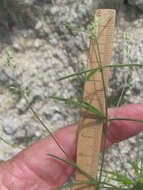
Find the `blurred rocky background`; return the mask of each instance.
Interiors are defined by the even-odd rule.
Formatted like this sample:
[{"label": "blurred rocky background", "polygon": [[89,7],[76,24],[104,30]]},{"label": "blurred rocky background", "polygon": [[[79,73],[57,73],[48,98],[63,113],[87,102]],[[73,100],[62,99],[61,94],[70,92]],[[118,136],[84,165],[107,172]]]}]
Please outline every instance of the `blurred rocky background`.
[{"label": "blurred rocky background", "polygon": [[[63,76],[86,69],[89,44],[89,40],[86,34],[76,32],[65,27],[62,23],[67,23],[77,28],[86,29],[93,21],[94,12],[98,8],[115,8],[117,11],[116,28],[113,49],[112,64],[119,64],[128,63],[127,54],[125,50],[126,44],[125,35],[127,32],[131,43],[129,47],[131,49],[130,58],[131,63],[143,63],[143,0],[87,0],[81,0],[77,1],[71,0],[1,0],[0,3],[0,137],[4,139],[7,143],[18,145],[14,149],[1,140],[0,143],[0,160],[3,161],[12,157],[25,146],[25,136],[27,136],[29,145],[48,134],[40,125],[29,109],[32,105],[40,117],[50,130],[54,131],[67,125],[78,121],[80,116],[80,109],[67,105],[63,103],[49,99],[48,96],[60,96],[66,98],[73,98],[81,96],[80,88],[83,83],[83,77],[79,77],[72,80],[68,80],[58,81],[57,79]],[[124,98],[121,104],[142,102],[143,98],[143,67],[133,69],[130,85]],[[126,80],[128,72],[127,68],[115,68],[110,71],[109,96],[116,100],[119,96],[123,87],[126,85]],[[136,138],[132,138],[120,144],[122,150],[125,155],[131,156],[136,149]],[[21,85],[23,89],[29,89],[30,93],[29,98],[29,105],[27,105],[23,97],[18,93],[12,93],[9,87],[15,85],[16,83]],[[16,73],[12,74],[6,64],[7,57],[6,52],[6,47],[10,47],[13,53],[12,63],[16,65]],[[118,166],[119,161],[116,146],[113,146],[110,150],[107,158],[112,164],[113,168]],[[142,134],[139,139],[142,140]]]}]

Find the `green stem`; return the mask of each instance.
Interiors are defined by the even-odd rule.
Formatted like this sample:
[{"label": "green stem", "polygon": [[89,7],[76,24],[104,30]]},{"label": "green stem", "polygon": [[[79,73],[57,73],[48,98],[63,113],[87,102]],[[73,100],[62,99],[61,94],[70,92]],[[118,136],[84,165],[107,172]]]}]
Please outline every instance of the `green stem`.
[{"label": "green stem", "polygon": [[75,168],[79,170],[78,171],[85,175],[88,179],[95,183],[98,183],[96,179],[90,175],[85,171],[79,167],[76,163],[66,160],[52,154],[47,154],[50,156],[63,162],[69,165],[71,165]]},{"label": "green stem", "polygon": [[64,189],[70,187],[81,185],[87,185],[85,184],[90,185],[94,185],[96,184],[92,181],[82,181],[84,182],[79,182],[71,184],[67,184],[63,186],[60,186],[56,188],[52,189],[53,190],[59,190]]},{"label": "green stem", "polygon": [[[100,71],[101,68],[99,67],[95,67],[97,68],[90,69],[83,71],[75,73],[72,74],[64,77],[59,78],[58,81],[66,79],[72,77],[87,73],[88,72],[96,71],[94,72],[99,71]],[[115,65],[110,65],[102,66],[102,69],[110,68],[114,67],[112,68],[117,67],[134,67],[138,66],[142,67],[143,65],[143,64],[117,64]],[[97,60],[98,60],[98,59],[96,56]]]},{"label": "green stem", "polygon": [[[96,43],[97,51],[99,59],[100,60],[97,60],[100,70],[101,74],[102,81],[104,93],[105,103],[105,118],[106,116],[105,125],[105,129],[104,144],[104,149],[103,147],[104,151],[103,152],[101,165],[99,177],[99,185],[101,182],[101,180],[103,168],[105,158],[105,154],[106,142],[108,130],[108,106],[107,97],[106,88],[104,76],[103,70],[101,57],[100,54],[100,50],[97,36],[95,37]],[[96,49],[94,43],[94,40],[92,40],[92,42],[93,44],[92,44],[94,48],[94,52],[96,53]],[[98,190],[98,187],[97,188]]]},{"label": "green stem", "polygon": [[[34,107],[30,106],[30,109],[34,115],[40,123],[45,129],[47,131],[48,131],[49,134],[53,139],[57,145],[60,149],[70,161],[74,161],[73,160],[64,150],[64,149],[59,143],[56,138],[53,134],[44,123],[40,118],[33,108]],[[24,97],[26,101],[28,105],[29,103],[29,102],[26,96],[24,96]]]},{"label": "green stem", "polygon": [[130,118],[112,118],[108,119],[108,121],[119,120],[131,121],[138,122],[143,122],[143,120],[139,120]]}]

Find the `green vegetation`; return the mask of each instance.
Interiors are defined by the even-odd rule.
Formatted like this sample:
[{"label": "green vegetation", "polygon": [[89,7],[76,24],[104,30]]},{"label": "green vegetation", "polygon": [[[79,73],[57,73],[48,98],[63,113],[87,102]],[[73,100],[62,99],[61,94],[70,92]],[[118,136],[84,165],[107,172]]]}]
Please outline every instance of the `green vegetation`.
[{"label": "green vegetation", "polygon": [[[95,44],[95,40],[97,45],[97,52],[95,52],[99,58],[98,63],[98,67],[93,69],[81,71],[61,78],[58,80],[62,80],[73,77],[76,77],[86,73],[85,82],[89,80],[97,71],[101,72],[105,98],[106,111],[105,115],[96,108],[81,99],[74,100],[70,99],[65,99],[61,97],[48,97],[50,98],[65,102],[67,104],[71,104],[78,107],[85,109],[93,113],[95,116],[106,120],[106,132],[105,139],[107,136],[108,127],[108,123],[112,120],[126,120],[139,122],[143,122],[143,120],[137,120],[133,118],[132,119],[126,118],[114,118],[108,119],[108,113],[107,111],[109,107],[110,101],[112,105],[117,106],[121,105],[121,101],[126,93],[130,85],[131,75],[133,71],[133,67],[139,66],[143,66],[143,64],[130,64],[130,57],[131,49],[129,48],[130,44],[130,41],[128,36],[125,37],[127,43],[125,48],[128,56],[128,64],[119,64],[113,65],[103,66],[100,58],[100,54],[98,40],[98,29],[95,35],[95,24],[97,29],[101,22],[95,15],[94,21],[95,23],[89,26],[87,30],[84,31],[66,24],[65,26],[75,30],[79,32],[83,32],[88,35],[94,48],[94,51],[96,51]],[[132,189],[139,190],[143,190],[143,160],[139,159],[138,155],[135,161],[129,163],[135,174],[134,177],[127,171],[123,163],[122,162],[123,170],[123,174],[116,171],[105,171],[103,168],[105,155],[106,139],[105,141],[101,167],[99,172],[99,176],[96,180],[90,175],[77,166],[78,165],[72,162],[71,163],[71,159],[66,153],[57,140],[47,127],[42,121],[36,112],[30,104],[30,109],[34,115],[43,127],[52,137],[58,146],[64,153],[69,160],[69,161],[60,158],[50,154],[49,155],[61,161],[71,165],[84,174],[90,180],[73,184],[68,184],[64,186],[55,188],[55,190],[62,189],[67,188],[65,187],[70,187],[81,184],[91,184],[95,186],[97,190],[101,189],[116,190],[134,190]],[[112,97],[108,98],[104,79],[104,75],[103,70],[108,67],[128,67],[129,69],[127,80],[119,98],[112,99]],[[16,93],[21,94],[24,98],[27,104],[29,105],[28,97],[30,92],[26,89],[22,89],[20,85],[16,86],[12,86],[10,89]],[[12,52],[9,47],[6,49],[7,57],[6,64],[14,74],[16,69],[16,65],[11,64],[13,56]],[[28,146],[27,131],[25,131],[25,145]],[[113,185],[114,180],[117,185]],[[6,141],[1,138],[4,142]]]},{"label": "green vegetation", "polygon": [[[78,28],[73,27],[68,24],[64,25],[69,28],[78,32],[83,32],[89,36],[90,40],[98,59],[98,67],[93,69],[86,70],[79,72],[60,78],[59,80],[63,80],[69,78],[78,76],[86,73],[85,81],[84,82],[88,81],[98,70],[99,72],[100,70],[104,89],[105,102],[106,110],[106,114],[104,115],[98,110],[92,106],[87,104],[83,104],[83,100],[79,100],[75,101],[71,99],[66,99],[59,97],[48,97],[55,99],[59,101],[63,101],[67,104],[72,104],[79,107],[87,110],[90,111],[100,118],[104,118],[106,122],[106,129],[105,139],[107,136],[108,127],[108,122],[112,120],[126,120],[130,121],[143,122],[143,120],[137,120],[133,118],[132,119],[126,118],[112,118],[108,121],[108,115],[107,111],[110,106],[110,105],[119,106],[121,105],[121,101],[128,90],[130,86],[131,78],[132,73],[135,66],[143,66],[143,64],[131,64],[131,56],[130,58],[131,50],[131,44],[129,38],[127,34],[125,35],[126,45],[125,50],[127,54],[128,62],[127,64],[118,64],[114,65],[102,66],[102,61],[101,63],[100,55],[98,39],[98,27],[102,22],[102,20],[99,20],[95,15],[94,21],[95,24],[93,24],[88,27],[88,30],[83,31]],[[105,140],[104,149],[102,159],[101,167],[99,173],[99,177],[93,180],[88,177],[90,181],[84,182],[80,182],[79,184],[75,183],[76,184],[70,184],[57,188],[53,189],[56,190],[63,189],[67,187],[70,187],[75,186],[81,184],[90,184],[95,185],[96,189],[96,190],[103,189],[116,190],[114,189],[127,190],[132,190],[136,188],[136,190],[141,190],[143,186],[143,174],[142,172],[143,164],[141,160],[141,166],[139,165],[140,161],[129,162],[130,166],[136,171],[133,179],[130,174],[128,177],[129,172],[128,172],[124,175],[116,171],[104,171],[103,168],[105,155],[106,139]],[[127,78],[124,87],[121,92],[120,96],[112,99],[112,97],[107,97],[107,93],[104,79],[104,75],[103,70],[108,67],[128,67],[129,69]],[[123,162],[122,164],[123,168],[123,173],[127,171],[125,166]],[[66,161],[53,155],[49,155],[60,160],[66,162]],[[74,166],[74,165],[70,163],[67,163],[77,168],[77,165]],[[96,35],[95,32],[95,26],[96,25]],[[117,185],[113,185],[115,181]],[[95,46],[95,40],[96,42],[96,49]],[[104,177],[103,181],[102,177]],[[86,172],[85,175],[87,176]],[[97,53],[96,51],[97,48]],[[95,110],[97,111],[92,111]]]}]

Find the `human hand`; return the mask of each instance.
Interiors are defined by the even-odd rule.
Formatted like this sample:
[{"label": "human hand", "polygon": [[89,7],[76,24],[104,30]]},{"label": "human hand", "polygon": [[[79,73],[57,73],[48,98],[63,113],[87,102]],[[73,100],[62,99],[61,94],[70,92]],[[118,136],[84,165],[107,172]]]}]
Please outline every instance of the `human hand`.
[{"label": "human hand", "polygon": [[[62,162],[47,155],[49,154],[53,154],[64,159],[67,159],[63,152],[59,148],[54,141],[51,136],[49,136],[37,142],[31,146],[26,149],[22,151],[12,159],[0,164],[0,190],[50,190],[55,187],[62,185],[69,179],[74,171],[73,167]],[[108,130],[107,144],[107,148],[111,146],[112,144],[128,138],[137,134],[143,130],[143,123],[121,120],[123,121],[111,121]],[[77,124],[74,124],[59,130],[54,133],[54,134],[58,141],[62,146],[67,154],[75,161],[76,148],[77,134]],[[115,117],[126,118],[143,119],[143,104],[129,104],[131,105],[124,106],[114,109],[109,109],[109,118],[114,116]],[[103,150],[103,138],[102,136],[102,141],[101,150]],[[103,129],[103,135],[104,137],[104,127]]]}]

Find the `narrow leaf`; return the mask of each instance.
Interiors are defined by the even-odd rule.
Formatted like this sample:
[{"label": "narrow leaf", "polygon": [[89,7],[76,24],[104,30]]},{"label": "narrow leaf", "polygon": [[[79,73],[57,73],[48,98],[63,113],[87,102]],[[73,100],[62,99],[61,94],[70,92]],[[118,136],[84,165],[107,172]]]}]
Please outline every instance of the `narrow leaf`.
[{"label": "narrow leaf", "polygon": [[66,188],[80,185],[86,184],[89,185],[87,184],[92,185],[97,185],[92,181],[81,181],[81,182],[70,184],[65,184],[67,185],[57,187],[51,190],[61,190]]},{"label": "narrow leaf", "polygon": [[65,103],[74,105],[80,108],[84,108],[84,109],[89,111],[93,113],[99,117],[102,118],[106,119],[105,118],[104,114],[97,109],[93,106],[82,100],[80,103],[72,100],[71,99],[67,99],[59,97],[53,96],[49,96],[49,98],[54,99],[65,102]]},{"label": "narrow leaf", "polygon": [[[68,75],[64,77],[59,78],[58,81],[63,80],[68,78],[77,76],[83,74],[85,74],[87,72],[93,71],[93,69],[89,69],[87,70],[83,70],[85,71],[78,72]],[[95,70],[95,69],[94,68],[94,70]],[[97,70],[98,70],[98,69],[97,68]]]},{"label": "narrow leaf", "polygon": [[134,161],[135,162],[128,162],[132,167],[134,170],[137,177],[139,173],[139,170],[138,163]]},{"label": "narrow leaf", "polygon": [[139,120],[130,118],[110,118],[109,121],[116,120],[124,120],[138,122],[143,122],[143,120]]},{"label": "narrow leaf", "polygon": [[[78,72],[68,75],[64,77],[59,78],[58,81],[63,80],[68,78],[77,76],[88,72],[92,72],[93,71],[94,72],[95,70],[95,72],[101,69],[99,68],[101,67],[97,67],[97,68],[85,70],[80,72]],[[138,66],[136,67],[140,66],[139,67],[143,66],[143,64],[117,64],[115,65],[107,65],[102,67],[102,69],[110,68],[115,67],[135,67]]]},{"label": "narrow leaf", "polygon": [[90,80],[90,78],[98,71],[94,69],[95,70],[91,71],[87,76],[86,75],[85,82],[89,80]]},{"label": "narrow leaf", "polygon": [[85,171],[79,167],[76,163],[66,160],[52,154],[47,154],[50,156],[63,162],[72,166],[77,169],[89,179],[93,182],[97,183],[97,181],[94,177],[90,175]]},{"label": "narrow leaf", "polygon": [[108,171],[104,171],[105,173],[113,175],[112,176],[108,178],[111,179],[115,181],[117,181],[127,186],[135,184],[136,182],[129,178],[124,175],[120,174],[117,172]]},{"label": "narrow leaf", "polygon": [[98,109],[86,102],[87,101],[82,100],[82,102],[85,108],[87,107],[87,110],[90,111],[101,118],[105,118],[104,114],[98,110]]}]

